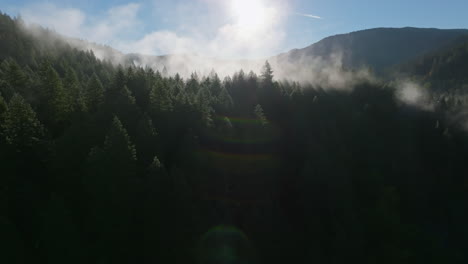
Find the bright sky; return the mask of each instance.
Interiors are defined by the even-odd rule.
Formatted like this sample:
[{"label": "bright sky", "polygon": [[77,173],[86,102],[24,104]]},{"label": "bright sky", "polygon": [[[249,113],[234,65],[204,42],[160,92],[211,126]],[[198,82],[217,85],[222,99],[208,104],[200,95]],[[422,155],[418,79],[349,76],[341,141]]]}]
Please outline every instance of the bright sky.
[{"label": "bright sky", "polygon": [[26,21],[33,22],[52,28],[62,34],[112,46],[125,52],[136,52],[146,54],[191,53],[228,58],[258,58],[272,55],[292,49],[305,47],[327,36],[375,27],[405,27],[468,28],[468,0],[357,0],[353,1],[323,0],[145,0],[130,2],[122,0],[54,0],[42,1],[20,0],[1,0],[0,10],[14,16],[20,13]]}]

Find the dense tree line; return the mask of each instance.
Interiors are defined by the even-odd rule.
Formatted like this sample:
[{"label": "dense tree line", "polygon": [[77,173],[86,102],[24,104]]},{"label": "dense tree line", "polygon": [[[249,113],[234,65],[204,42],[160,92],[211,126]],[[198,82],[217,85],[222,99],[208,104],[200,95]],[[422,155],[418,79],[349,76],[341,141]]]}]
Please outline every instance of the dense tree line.
[{"label": "dense tree line", "polygon": [[[0,15],[0,227],[3,263],[186,263],[234,260],[239,257],[262,263],[340,263],[351,261],[366,263],[464,263],[468,260],[465,247],[468,242],[467,213],[468,137],[461,124],[448,122],[444,106],[426,111],[399,103],[393,88],[383,83],[362,83],[345,91],[275,81],[273,70],[267,62],[260,75],[241,71],[222,80],[214,71],[208,76],[199,76],[195,73],[187,79],[129,65],[117,67],[97,59],[92,52],[79,51],[60,41],[48,42],[48,31],[42,29],[41,40],[23,30],[21,20]],[[231,229],[208,231],[219,225],[235,227],[242,235]],[[230,249],[215,245],[230,244]]]}]

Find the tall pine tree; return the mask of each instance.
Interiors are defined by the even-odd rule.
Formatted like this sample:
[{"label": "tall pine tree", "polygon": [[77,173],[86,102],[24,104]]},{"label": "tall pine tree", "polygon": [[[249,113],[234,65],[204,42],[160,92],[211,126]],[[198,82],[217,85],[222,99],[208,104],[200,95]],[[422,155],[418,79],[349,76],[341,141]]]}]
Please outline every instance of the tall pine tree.
[{"label": "tall pine tree", "polygon": [[103,103],[104,101],[104,89],[102,84],[98,76],[94,73],[93,74],[87,84],[84,95],[86,104],[87,107],[90,112],[96,112]]},{"label": "tall pine tree", "polygon": [[8,110],[5,115],[4,121],[2,125],[3,134],[6,142],[19,150],[32,147],[36,145],[44,135],[44,128],[37,118],[36,114],[29,104],[18,94],[15,94],[10,101],[8,106]]}]

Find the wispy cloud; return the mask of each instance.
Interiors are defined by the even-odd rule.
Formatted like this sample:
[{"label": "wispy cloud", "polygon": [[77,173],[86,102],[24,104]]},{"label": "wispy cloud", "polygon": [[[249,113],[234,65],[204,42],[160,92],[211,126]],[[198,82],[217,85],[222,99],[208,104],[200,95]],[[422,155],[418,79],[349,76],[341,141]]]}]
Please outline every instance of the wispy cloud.
[{"label": "wispy cloud", "polygon": [[310,18],[317,19],[324,19],[321,17],[316,15],[301,13],[296,13],[296,15],[297,15]]},{"label": "wispy cloud", "polygon": [[[64,8],[48,2],[29,5],[22,7],[20,12],[26,21],[39,24],[52,29],[64,35],[88,40],[92,42],[109,45],[125,53],[142,53],[152,55],[192,53],[224,58],[255,58],[267,56],[279,52],[286,35],[283,20],[287,13],[287,7],[286,0],[276,0],[270,1],[268,6],[262,4],[262,0],[249,0],[257,2],[263,17],[260,22],[249,16],[239,18],[236,14],[232,13],[231,6],[227,1],[209,0],[197,0],[170,6],[163,10],[171,11],[171,23],[165,28],[160,28],[152,30],[148,20],[141,16],[140,11],[144,8],[148,8],[148,4],[132,3],[112,7],[98,15],[91,15],[78,8]],[[193,10],[205,10],[209,9],[208,14],[201,16]]]},{"label": "wispy cloud", "polygon": [[124,5],[112,7],[99,17],[95,18],[89,16],[81,10],[76,8],[61,8],[51,3],[37,3],[20,9],[20,13],[25,20],[29,22],[38,24],[47,27],[67,36],[80,38],[103,44],[112,45],[118,44],[122,37],[126,37],[132,35],[142,24],[138,17],[138,13],[140,9],[140,4],[134,3],[129,3]]}]

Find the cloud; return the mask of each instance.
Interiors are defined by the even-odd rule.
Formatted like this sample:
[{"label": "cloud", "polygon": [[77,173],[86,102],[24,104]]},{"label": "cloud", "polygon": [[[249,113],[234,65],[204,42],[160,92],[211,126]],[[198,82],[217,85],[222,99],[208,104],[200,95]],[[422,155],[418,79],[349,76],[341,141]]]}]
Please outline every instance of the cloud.
[{"label": "cloud", "polygon": [[301,13],[296,13],[297,15],[310,18],[317,19],[324,19],[321,17],[316,15]]},{"label": "cloud", "polygon": [[420,85],[414,81],[406,80],[399,80],[396,82],[397,92],[397,98],[404,103],[410,105],[418,107],[424,110],[430,111],[434,110],[434,104],[431,102],[430,93]]},{"label": "cloud", "polygon": [[31,23],[39,24],[54,30],[61,33],[65,33],[73,36],[82,37],[83,33],[82,28],[85,24],[86,16],[81,10],[73,8],[65,8],[61,9],[50,3],[46,3],[41,5],[35,5],[24,8],[20,10],[21,15],[27,21]]},{"label": "cloud", "polygon": [[[255,6],[261,12],[262,21],[257,21],[258,17],[250,17],[243,13],[232,10],[232,1],[204,0],[196,0],[172,4],[168,2],[158,2],[164,4],[156,7],[135,3],[112,7],[96,17],[86,14],[81,9],[67,8],[60,8],[52,4],[37,4],[23,8],[21,13],[24,19],[54,29],[59,33],[110,46],[125,53],[138,53],[146,55],[185,55],[160,58],[139,56],[134,61],[137,65],[144,66],[146,65],[160,70],[165,66],[173,73],[178,72],[188,77],[192,72],[209,73],[213,68],[222,76],[230,75],[242,68],[247,72],[251,70],[258,72],[267,57],[280,53],[286,38],[285,21],[290,12],[288,1],[284,0],[249,0],[257,1]],[[320,58],[307,58],[292,63],[270,61],[275,68],[275,74],[278,79],[287,78],[299,81],[310,81],[325,86],[347,87],[350,82],[368,77],[366,72],[348,73],[343,71],[341,65],[341,56],[336,56],[330,61]],[[78,41],[73,43],[75,47],[87,50],[91,48],[98,58],[110,60],[117,64],[123,62],[124,55]],[[141,13],[145,9],[160,19],[160,23],[151,26]],[[257,26],[251,27],[246,21],[252,21]],[[143,30],[152,26],[158,30]],[[251,2],[246,2],[246,9]]]},{"label": "cloud", "polygon": [[[151,55],[180,54],[197,54],[214,57],[229,58],[256,58],[265,57],[280,51],[285,38],[284,21],[287,4],[287,0],[272,0],[267,3],[263,0],[252,0],[257,8],[261,8],[261,24],[256,20],[258,15],[238,18],[232,11],[232,1],[194,0],[186,3],[180,2],[160,7],[157,12],[169,14],[167,28],[150,31],[144,29],[152,26],[159,28],[165,24],[151,25],[140,15],[142,4],[132,3],[114,7],[95,17],[88,15],[80,9],[72,8],[61,8],[51,3],[35,4],[22,8],[20,12],[26,21],[42,25],[70,37],[75,37],[102,44],[109,45],[126,53],[141,53]],[[253,26],[246,23],[252,21],[258,23]],[[252,3],[246,1],[246,8]]]},{"label": "cloud", "polygon": [[99,18],[95,19],[88,16],[81,10],[74,8],[61,8],[51,3],[44,3],[42,4],[34,4],[20,9],[21,15],[27,22],[41,25],[52,29],[61,34],[72,37],[80,38],[99,43],[111,45],[118,43],[120,36],[125,36],[131,34],[142,24],[138,19],[138,12],[140,8],[140,4],[132,3],[114,7],[110,9],[103,15]]},{"label": "cloud", "polygon": [[303,54],[298,58],[291,59],[287,54],[273,58],[270,62],[275,70],[275,76],[279,79],[283,79],[291,81],[296,81],[303,84],[315,86],[327,89],[332,88],[342,90],[349,90],[358,83],[367,82],[375,82],[374,76],[365,68],[355,69],[351,71],[347,70],[343,67],[343,52],[337,51],[326,57],[316,56],[309,54]]},{"label": "cloud", "polygon": [[176,33],[171,31],[157,31],[147,34],[139,40],[135,41],[130,41],[130,43],[125,43],[130,49],[142,54],[181,54],[189,52],[196,53],[199,49],[197,45],[195,40],[191,38],[180,36]]}]

